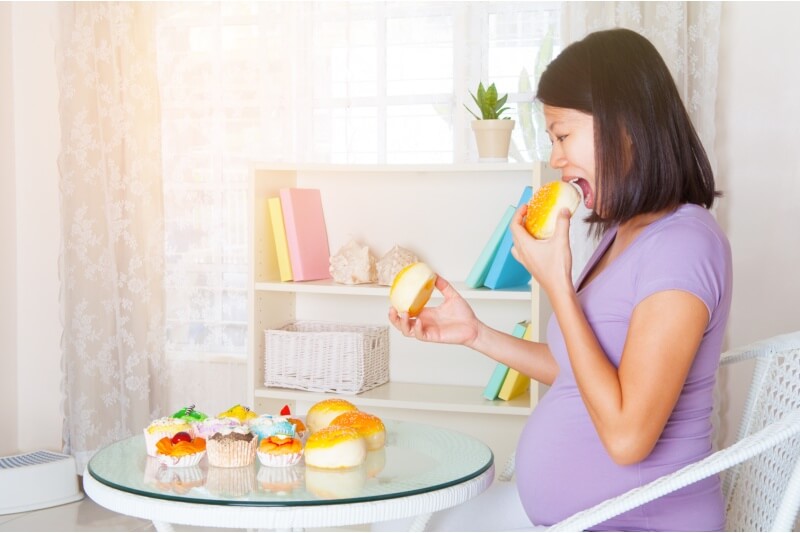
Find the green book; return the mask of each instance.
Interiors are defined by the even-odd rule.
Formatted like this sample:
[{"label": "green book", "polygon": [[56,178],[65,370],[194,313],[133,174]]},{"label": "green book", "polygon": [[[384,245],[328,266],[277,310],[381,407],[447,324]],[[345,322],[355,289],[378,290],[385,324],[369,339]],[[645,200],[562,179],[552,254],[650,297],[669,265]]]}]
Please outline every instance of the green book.
[{"label": "green book", "polygon": [[506,229],[508,228],[513,217],[515,210],[513,206],[509,205],[475,263],[466,279],[465,285],[470,288],[477,288],[483,286],[485,280],[490,268],[493,259],[498,249]]},{"label": "green book", "polygon": [[[498,362],[484,390],[483,397],[489,400],[494,400],[498,398],[501,389],[510,368],[506,365]],[[528,321],[522,321],[516,324],[512,332],[512,335],[519,338],[523,338],[528,325]]]}]

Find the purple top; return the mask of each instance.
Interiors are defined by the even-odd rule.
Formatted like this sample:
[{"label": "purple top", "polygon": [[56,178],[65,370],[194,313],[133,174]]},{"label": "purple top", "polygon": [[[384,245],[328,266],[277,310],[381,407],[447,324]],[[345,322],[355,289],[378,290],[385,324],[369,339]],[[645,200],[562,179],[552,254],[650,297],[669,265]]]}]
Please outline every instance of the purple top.
[{"label": "purple top", "polygon": [[[676,406],[651,454],[637,465],[619,466],[607,455],[579,393],[562,334],[554,315],[550,318],[546,338],[560,369],[557,379],[531,415],[524,428],[517,448],[516,473],[520,497],[527,514],[535,525],[550,525],[575,513],[708,456],[711,450],[713,388],[731,301],[732,285],[731,253],[727,239],[709,212],[701,206],[687,204],[651,224],[610,264],[578,294],[580,304],[604,351],[615,366],[619,365],[632,313],[638,303],[656,292],[674,289],[690,292],[702,300],[709,310],[710,320]],[[709,531],[724,529],[724,512],[719,478],[714,476],[600,524],[596,529],[631,530]],[[578,287],[614,239],[616,228],[611,228],[603,237],[580,277]]]}]

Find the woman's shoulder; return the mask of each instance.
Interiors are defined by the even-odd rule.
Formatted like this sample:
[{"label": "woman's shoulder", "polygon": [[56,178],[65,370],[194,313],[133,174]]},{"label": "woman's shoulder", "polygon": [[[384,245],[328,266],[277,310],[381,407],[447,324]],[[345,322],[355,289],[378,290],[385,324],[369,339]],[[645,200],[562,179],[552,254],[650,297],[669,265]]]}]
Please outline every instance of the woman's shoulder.
[{"label": "woman's shoulder", "polygon": [[729,252],[730,246],[726,235],[710,211],[704,207],[694,204],[683,204],[674,211],[654,223],[653,231],[649,235],[650,245],[670,246],[697,252],[701,250]]}]

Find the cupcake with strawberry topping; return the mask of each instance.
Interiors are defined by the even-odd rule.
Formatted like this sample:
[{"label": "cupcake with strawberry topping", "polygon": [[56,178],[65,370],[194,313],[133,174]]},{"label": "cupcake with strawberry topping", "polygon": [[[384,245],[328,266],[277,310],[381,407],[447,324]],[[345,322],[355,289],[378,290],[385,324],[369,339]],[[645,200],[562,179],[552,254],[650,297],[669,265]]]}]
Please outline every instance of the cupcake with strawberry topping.
[{"label": "cupcake with strawberry topping", "polygon": [[160,463],[168,467],[185,467],[196,466],[200,461],[206,452],[206,441],[202,438],[193,438],[188,432],[180,432],[171,437],[165,437],[159,440],[156,444],[157,453],[156,457]]}]

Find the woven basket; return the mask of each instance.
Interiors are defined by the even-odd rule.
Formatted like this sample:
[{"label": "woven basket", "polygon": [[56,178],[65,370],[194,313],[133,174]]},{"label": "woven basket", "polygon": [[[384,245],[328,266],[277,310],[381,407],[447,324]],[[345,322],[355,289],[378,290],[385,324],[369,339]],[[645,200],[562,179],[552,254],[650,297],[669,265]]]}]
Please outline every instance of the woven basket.
[{"label": "woven basket", "polygon": [[388,327],[305,321],[288,324],[279,330],[265,330],[265,385],[269,387],[281,387],[311,391],[357,394],[386,383],[389,379],[389,340]]}]

